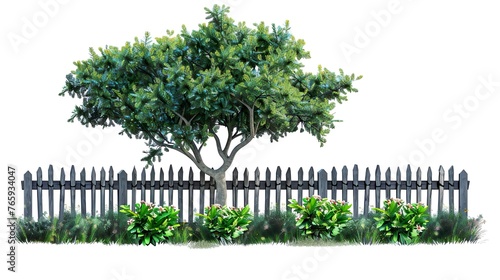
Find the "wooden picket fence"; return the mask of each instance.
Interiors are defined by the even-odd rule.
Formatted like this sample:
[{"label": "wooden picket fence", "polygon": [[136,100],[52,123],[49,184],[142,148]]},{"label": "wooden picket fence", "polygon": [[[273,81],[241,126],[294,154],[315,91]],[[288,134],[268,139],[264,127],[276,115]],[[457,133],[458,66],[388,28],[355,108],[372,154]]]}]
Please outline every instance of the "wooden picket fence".
[{"label": "wooden picket fence", "polygon": [[[368,214],[373,201],[372,192],[375,197],[375,207],[380,207],[382,191],[384,191],[386,199],[393,197],[400,198],[403,191],[407,202],[423,202],[422,191],[426,193],[426,204],[431,212],[433,193],[437,192],[437,213],[443,212],[445,191],[448,191],[448,208],[451,213],[455,211],[455,196],[458,191],[458,212],[467,216],[469,180],[466,171],[461,171],[455,182],[453,165],[448,171],[448,180],[445,180],[445,171],[441,165],[438,171],[438,180],[432,180],[432,172],[429,166],[427,173],[427,178],[423,180],[421,169],[416,170],[416,179],[412,181],[412,174],[409,164],[406,170],[406,178],[402,180],[400,168],[397,168],[395,180],[391,179],[391,171],[388,167],[383,181],[379,165],[376,169],[373,181],[370,170],[366,168],[364,179],[360,178],[358,166],[354,165],[352,172],[352,179],[348,181],[348,170],[346,166],[342,167],[340,179],[336,168],[332,167],[330,179],[325,169],[318,170],[316,178],[313,168],[309,169],[308,176],[304,179],[304,170],[299,168],[297,180],[292,181],[291,168],[287,169],[284,180],[280,166],[276,170],[275,179],[271,181],[271,172],[268,167],[262,180],[259,168],[254,171],[254,179],[250,180],[248,168],[244,170],[243,180],[239,180],[239,174],[236,167],[232,173],[232,178],[227,180],[228,198],[235,207],[249,204],[249,199],[253,197],[253,211],[256,216],[262,207],[261,197],[264,192],[264,214],[268,215],[272,208],[281,212],[283,192],[286,206],[289,199],[293,198],[301,202],[304,195],[311,196],[315,194],[335,200],[339,199],[352,203],[353,217],[358,217],[362,204],[364,216]],[[36,204],[39,220],[42,216],[44,210],[42,200],[43,192],[48,190],[49,217],[54,218],[54,190],[59,191],[59,216],[63,215],[65,207],[67,190],[70,194],[70,207],[72,216],[76,214],[76,191],[80,192],[80,212],[84,218],[87,214],[87,196],[90,191],[90,213],[93,218],[96,214],[97,203],[100,202],[100,215],[104,216],[106,211],[113,212],[120,205],[130,205],[135,211],[135,203],[139,201],[136,194],[140,191],[140,199],[154,203],[159,199],[157,205],[174,205],[180,209],[179,220],[184,221],[186,206],[187,210],[187,221],[192,222],[195,215],[195,191],[198,192],[198,212],[202,213],[206,203],[213,204],[215,196],[215,185],[212,177],[207,180],[204,173],[200,171],[200,179],[195,182],[193,168],[189,169],[188,180],[184,182],[184,170],[180,167],[176,181],[172,165],[168,168],[167,179],[162,168],[156,179],[154,166],[150,170],[150,176],[146,179],[146,169],[143,169],[139,178],[135,167],[131,173],[131,177],[123,170],[118,173],[116,181],[113,167],[110,168],[106,180],[106,171],[102,167],[99,178],[93,167],[88,181],[85,169],[81,170],[78,180],[72,165],[67,181],[65,169],[61,169],[60,178],[55,181],[52,164],[48,169],[48,180],[42,180],[42,169],[38,168],[35,181],[29,171],[25,173],[22,188],[24,192],[24,218],[32,218],[33,199],[32,194],[36,191]],[[274,207],[271,203],[271,190],[274,195]],[[237,200],[243,191],[243,202]],[[177,195],[177,201],[174,203],[174,191]],[[108,195],[108,202],[106,210],[106,191]],[[149,199],[146,199],[146,191],[149,191]],[[116,205],[113,199],[117,196]],[[359,197],[361,191],[364,197]],[[187,200],[184,198],[187,191]],[[284,206],[288,212],[289,207]],[[100,198],[96,197],[99,192]]]}]

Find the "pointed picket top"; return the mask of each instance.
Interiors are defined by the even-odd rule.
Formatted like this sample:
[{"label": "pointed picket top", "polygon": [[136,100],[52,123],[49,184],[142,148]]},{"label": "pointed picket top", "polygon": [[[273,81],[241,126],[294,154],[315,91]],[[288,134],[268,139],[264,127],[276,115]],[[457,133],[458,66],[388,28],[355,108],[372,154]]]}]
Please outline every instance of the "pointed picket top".
[{"label": "pointed picket top", "polygon": [[243,176],[244,174],[244,178],[243,183],[244,188],[248,188],[249,186],[249,173],[248,168],[245,168],[244,172]]},{"label": "pointed picket top", "polygon": [[439,170],[439,183],[442,187],[444,184],[444,169],[442,165],[440,165]]},{"label": "pointed picket top", "polygon": [[141,179],[142,187],[144,187],[146,182],[146,172],[145,168],[143,168],[141,174]]},{"label": "pointed picket top", "polygon": [[266,168],[266,187],[271,185],[271,172],[269,168]]},{"label": "pointed picket top", "polygon": [[365,185],[369,185],[370,183],[370,178],[371,174],[369,169],[367,166],[365,174]]},{"label": "pointed picket top", "polygon": [[189,184],[191,184],[192,185],[194,181],[194,175],[192,167],[189,168],[188,176],[188,180]]},{"label": "pointed picket top", "polygon": [[[164,173],[163,168],[160,168],[160,175],[159,182],[160,186],[164,186]],[[191,171],[192,173],[192,170]]]},{"label": "pointed picket top", "polygon": [[81,185],[85,187],[86,181],[86,171],[84,167],[80,173],[80,181]]},{"label": "pointed picket top", "polygon": [[303,185],[303,169],[301,166],[298,171],[298,185],[301,185],[299,186]]},{"label": "pointed picket top", "polygon": [[205,186],[206,182],[205,174],[204,172],[200,170],[200,184],[203,188]]},{"label": "pointed picket top", "polygon": [[345,185],[347,182],[348,171],[347,166],[344,165],[343,169],[342,167],[342,181]]},{"label": "pointed picket top", "polygon": [[310,167],[309,172],[309,180],[308,180],[310,185],[314,185],[314,171],[313,167]]},{"label": "pointed picket top", "polygon": [[71,187],[75,187],[76,185],[76,174],[74,165],[72,165],[70,171],[70,185]]},{"label": "pointed picket top", "polygon": [[174,185],[174,174],[172,165],[170,165],[168,173],[168,186],[171,187]]},{"label": "pointed picket top", "polygon": [[40,166],[37,170],[37,186],[42,186],[42,170]]},{"label": "pointed picket top", "polygon": [[49,165],[48,172],[48,184],[49,186],[53,186],[54,185],[53,182],[53,177],[54,173],[53,170],[53,166],[51,165]]},{"label": "pointed picket top", "polygon": [[450,185],[454,185],[454,168],[452,165],[449,169],[448,174],[449,174],[448,176],[448,180]]},{"label": "pointed picket top", "polygon": [[112,166],[110,166],[109,173],[109,183],[111,189],[114,185],[114,171]]},{"label": "pointed picket top", "polygon": [[280,167],[278,165],[276,172],[276,184],[280,184],[281,182],[282,171]]},{"label": "pointed picket top", "polygon": [[359,171],[358,166],[356,163],[353,168],[353,185],[357,187],[359,184],[358,180],[359,176]]},{"label": "pointed picket top", "polygon": [[61,168],[60,181],[61,185],[65,185],[65,175],[64,168]]},{"label": "pointed picket top", "polygon": [[103,187],[104,186],[106,181],[105,178],[105,170],[102,166],[100,173],[101,177],[100,176],[101,180],[101,187]]},{"label": "pointed picket top", "polygon": [[183,177],[184,172],[183,171],[183,167],[181,167],[178,172],[178,183],[179,185],[183,185],[183,179],[184,175]]},{"label": "pointed picket top", "polygon": [[137,171],[135,166],[134,165],[132,172],[132,186],[136,186],[137,184]]},{"label": "pointed picket top", "polygon": [[155,169],[153,165],[152,168],[150,172],[150,179],[151,185],[155,185]]},{"label": "pointed picket top", "polygon": [[432,182],[432,171],[430,166],[428,167],[427,176],[427,180],[428,182]]},{"label": "pointed picket top", "polygon": [[92,185],[95,186],[96,184],[96,180],[97,180],[95,167],[92,167],[91,176]]},{"label": "pointed picket top", "polygon": [[381,184],[381,175],[380,166],[378,165],[376,166],[375,175],[375,180],[376,186],[380,186]]},{"label": "pointed picket top", "polygon": [[407,186],[411,186],[411,180],[412,174],[410,165],[408,163],[406,171],[406,184]]},{"label": "pointed picket top", "polygon": [[287,186],[291,186],[291,169],[290,166],[287,170],[286,175],[286,184]]},{"label": "pointed picket top", "polygon": [[255,179],[254,178],[255,182],[255,186],[258,187],[260,184],[260,171],[258,167],[257,167],[254,173]]},{"label": "pointed picket top", "polygon": [[386,185],[390,186],[391,184],[391,172],[390,168],[388,168],[385,173],[385,177]]},{"label": "pointed picket top", "polygon": [[331,172],[332,176],[332,184],[336,185],[337,183],[337,171],[335,167],[333,167]]},{"label": "pointed picket top", "polygon": [[238,171],[236,167],[233,169],[232,176],[232,180],[233,186],[238,184],[238,174],[239,176]]}]

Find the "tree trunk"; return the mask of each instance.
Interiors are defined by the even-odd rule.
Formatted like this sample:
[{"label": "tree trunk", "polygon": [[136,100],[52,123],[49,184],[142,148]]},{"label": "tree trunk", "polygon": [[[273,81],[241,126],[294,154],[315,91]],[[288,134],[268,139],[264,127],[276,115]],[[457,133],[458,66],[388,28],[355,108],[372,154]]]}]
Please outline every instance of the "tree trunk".
[{"label": "tree trunk", "polygon": [[227,193],[227,189],[225,173],[223,170],[222,172],[216,173],[213,177],[215,181],[216,187],[215,199],[214,203],[222,205],[226,205]]}]

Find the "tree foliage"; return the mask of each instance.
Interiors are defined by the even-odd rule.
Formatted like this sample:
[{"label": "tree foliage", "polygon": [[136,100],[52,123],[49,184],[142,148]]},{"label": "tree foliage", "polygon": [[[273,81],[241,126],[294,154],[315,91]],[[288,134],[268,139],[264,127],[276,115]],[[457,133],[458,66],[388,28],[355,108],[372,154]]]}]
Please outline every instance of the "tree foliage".
[{"label": "tree foliage", "polygon": [[305,41],[294,39],[288,21],[282,26],[275,25],[267,26],[262,22],[249,27],[243,22],[237,23],[228,16],[229,7],[215,5],[212,9],[205,8],[208,22],[199,25],[199,29],[190,31],[184,25],[178,36],[168,30],[166,36],[153,39],[147,31],[142,41],[137,38],[121,47],[109,46],[95,50],[90,48],[90,59],[75,62],[76,69],[66,76],[65,85],[60,95],[66,94],[83,99],[82,104],[76,107],[69,121],[76,119],[86,126],[103,126],[118,125],[123,128],[122,133],[145,140],[149,150],[143,159],[150,163],[162,156],[164,151],[175,150],[187,156],[203,171],[210,175],[210,170],[203,160],[200,150],[213,137],[223,164],[214,172],[227,170],[238,151],[256,137],[269,136],[272,142],[300,129],[314,135],[322,145],[335,121],[332,112],[336,103],[346,100],[346,93],[358,91],[352,87],[352,82],[362,76],[347,75],[340,69],[338,74],[320,66],[316,74],[304,72],[301,60],[309,58],[311,54],[304,50]]}]

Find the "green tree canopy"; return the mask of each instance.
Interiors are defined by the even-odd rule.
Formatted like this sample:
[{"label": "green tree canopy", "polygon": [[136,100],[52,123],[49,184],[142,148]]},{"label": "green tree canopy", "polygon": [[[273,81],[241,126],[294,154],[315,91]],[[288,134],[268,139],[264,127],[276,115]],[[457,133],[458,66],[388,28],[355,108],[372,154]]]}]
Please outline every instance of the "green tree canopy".
[{"label": "green tree canopy", "polygon": [[[107,127],[113,125],[120,125],[124,134],[145,140],[149,150],[143,159],[150,164],[168,150],[175,150],[190,158],[199,169],[215,179],[217,187],[216,203],[226,204],[225,172],[230,166],[238,151],[256,137],[268,137],[274,141],[300,129],[314,135],[322,146],[335,121],[332,112],[336,104],[346,100],[346,93],[358,91],[352,87],[352,82],[362,76],[347,75],[340,69],[338,74],[320,66],[316,74],[304,72],[301,60],[309,58],[311,54],[303,49],[305,42],[292,36],[288,21],[282,26],[267,26],[262,22],[249,27],[244,22],[236,23],[228,15],[229,7],[215,5],[212,9],[206,9],[208,23],[200,24],[198,29],[190,31],[184,26],[178,36],[168,30],[166,36],[153,39],[147,31],[143,40],[136,38],[133,43],[128,42],[122,47],[107,46],[96,51],[90,48],[90,59],[75,62],[76,69],[66,76],[65,85],[60,95],[82,98],[82,104],[76,107],[69,121],[76,119],[84,125]],[[200,151],[212,137],[215,141],[217,151],[223,163],[217,168],[210,168],[204,160]]]}]

